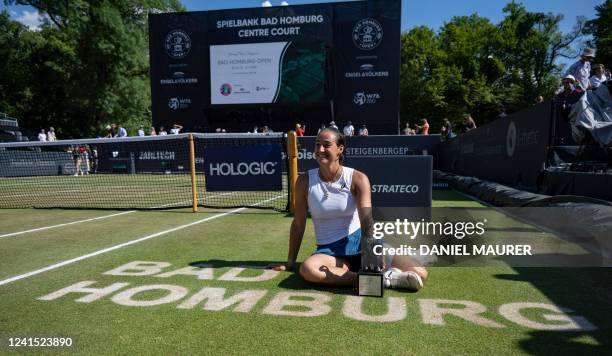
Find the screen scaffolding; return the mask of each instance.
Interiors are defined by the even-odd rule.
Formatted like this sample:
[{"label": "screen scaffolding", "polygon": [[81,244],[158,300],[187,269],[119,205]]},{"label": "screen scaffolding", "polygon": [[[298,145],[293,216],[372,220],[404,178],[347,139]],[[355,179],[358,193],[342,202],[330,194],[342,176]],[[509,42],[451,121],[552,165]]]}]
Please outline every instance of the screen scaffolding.
[{"label": "screen scaffolding", "polygon": [[[181,134],[164,136],[103,139],[71,140],[48,142],[28,142],[0,144],[0,208],[80,208],[103,209],[162,209],[191,207],[197,195],[197,206],[217,208],[252,207],[284,211],[288,209],[289,194],[286,164],[286,139],[283,134]],[[279,144],[283,153],[282,189],[275,191],[243,191],[239,189],[221,192],[208,192],[206,188],[204,151],[208,147],[235,147]],[[193,138],[195,156],[190,156],[190,136]],[[192,181],[191,169],[192,159],[195,167],[195,181]],[[193,186],[198,194],[193,194]]]}]

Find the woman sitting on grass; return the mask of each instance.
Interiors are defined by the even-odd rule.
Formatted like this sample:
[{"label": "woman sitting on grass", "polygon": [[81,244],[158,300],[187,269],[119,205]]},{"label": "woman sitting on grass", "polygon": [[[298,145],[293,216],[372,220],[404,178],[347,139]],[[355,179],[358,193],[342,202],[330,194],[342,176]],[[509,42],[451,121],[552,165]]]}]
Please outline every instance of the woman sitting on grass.
[{"label": "woman sitting on grass", "polygon": [[[358,210],[371,208],[371,186],[368,178],[364,173],[342,165],[345,143],[345,138],[337,129],[325,128],[317,136],[315,147],[315,157],[320,167],[308,171],[308,175],[302,175],[297,178],[294,216],[290,230],[288,262],[272,264],[267,267],[278,271],[293,270],[305,230],[308,210],[311,212],[317,243],[317,250],[300,265],[299,274],[309,282],[333,286],[358,286],[358,272],[361,262],[361,225]],[[396,256],[392,261],[387,261],[384,274],[384,283],[386,288],[402,288],[419,291],[427,277],[427,271],[408,258]]]}]

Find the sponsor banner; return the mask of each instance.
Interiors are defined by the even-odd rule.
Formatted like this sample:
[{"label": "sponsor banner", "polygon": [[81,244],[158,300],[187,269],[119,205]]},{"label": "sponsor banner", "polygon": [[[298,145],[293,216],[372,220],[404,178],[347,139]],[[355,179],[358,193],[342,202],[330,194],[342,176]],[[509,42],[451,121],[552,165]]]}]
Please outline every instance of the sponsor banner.
[{"label": "sponsor banner", "polygon": [[207,147],[204,151],[204,162],[207,191],[282,191],[282,164],[281,145],[266,145],[223,147]]},{"label": "sponsor banner", "polygon": [[[181,147],[176,145],[167,145],[167,143],[151,141],[146,144],[139,142],[117,142],[110,144],[90,145],[90,159],[93,164],[93,173],[111,173],[115,174],[124,173],[134,174],[139,173],[167,174],[174,173],[190,173],[190,168],[189,157]],[[197,171],[201,171],[201,167],[196,164]]]},{"label": "sponsor banner", "polygon": [[365,123],[371,133],[382,134],[398,134],[399,101],[400,29],[399,15],[401,11],[401,2],[397,1],[377,2],[371,1],[360,11],[356,11],[350,2],[337,4],[334,15],[334,40],[335,48],[333,61],[336,65],[334,82],[335,114],[336,122],[350,119],[357,127]]},{"label": "sponsor banner", "polygon": [[207,19],[204,13],[196,12],[188,15],[183,13],[169,16],[157,15],[149,16],[149,44],[151,83],[151,98],[153,123],[157,130],[163,125],[168,131],[174,123],[179,123],[189,130],[197,125],[197,119],[201,120],[203,110],[208,104],[209,91],[208,78],[208,45],[201,40],[205,35]]},{"label": "sponsor banner", "polygon": [[436,151],[435,156],[437,169],[462,175],[471,176],[506,184],[535,187],[539,176],[545,166],[551,121],[551,105],[545,102],[497,120],[442,143]]},{"label": "sponsor banner", "polygon": [[432,196],[432,156],[347,156],[345,165],[363,172],[368,176],[372,189],[372,198],[373,212],[375,220],[387,220],[411,218],[429,218]]},{"label": "sponsor banner", "polygon": [[0,177],[39,176],[70,175],[75,173],[75,165],[70,152],[37,152],[13,150],[5,150],[0,152],[0,165],[2,168],[0,171]]},{"label": "sponsor banner", "polygon": [[[345,150],[346,157],[355,156],[395,156],[418,155],[429,155],[434,151],[434,147],[440,143],[440,135],[428,135],[402,136],[392,135],[388,136],[382,135],[376,136],[358,137],[360,136],[347,137],[347,146]],[[298,137],[298,170],[302,172],[319,167],[314,158],[316,136],[305,136],[303,137]]]}]

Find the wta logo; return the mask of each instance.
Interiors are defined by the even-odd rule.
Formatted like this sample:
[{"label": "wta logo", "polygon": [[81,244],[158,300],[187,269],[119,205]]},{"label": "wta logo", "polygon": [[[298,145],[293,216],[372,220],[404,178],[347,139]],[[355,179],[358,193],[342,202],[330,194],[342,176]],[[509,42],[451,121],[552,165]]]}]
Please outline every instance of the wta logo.
[{"label": "wta logo", "polygon": [[249,163],[245,162],[241,162],[236,164],[232,163],[213,163],[209,165],[209,170],[210,176],[234,176],[257,175],[272,175],[276,174],[276,170],[277,162],[253,162]]}]

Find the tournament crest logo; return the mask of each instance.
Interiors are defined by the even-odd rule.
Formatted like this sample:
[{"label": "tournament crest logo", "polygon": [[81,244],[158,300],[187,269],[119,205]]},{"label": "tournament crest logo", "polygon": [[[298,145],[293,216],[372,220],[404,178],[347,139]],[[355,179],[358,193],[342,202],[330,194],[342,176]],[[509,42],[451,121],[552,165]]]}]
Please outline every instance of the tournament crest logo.
[{"label": "tournament crest logo", "polygon": [[353,29],[352,36],[353,41],[357,48],[364,50],[371,50],[377,47],[381,42],[383,38],[383,32],[382,25],[376,20],[371,18],[359,20],[355,25]]},{"label": "tournament crest logo", "polygon": [[173,30],[166,35],[165,42],[165,51],[171,58],[176,59],[180,59],[186,57],[189,52],[191,48],[191,40],[189,36],[185,31],[181,30]]},{"label": "tournament crest logo", "polygon": [[225,83],[221,85],[220,89],[220,93],[224,96],[229,96],[232,92],[232,87],[229,83]]}]

